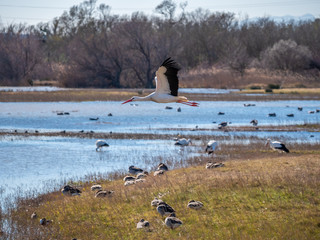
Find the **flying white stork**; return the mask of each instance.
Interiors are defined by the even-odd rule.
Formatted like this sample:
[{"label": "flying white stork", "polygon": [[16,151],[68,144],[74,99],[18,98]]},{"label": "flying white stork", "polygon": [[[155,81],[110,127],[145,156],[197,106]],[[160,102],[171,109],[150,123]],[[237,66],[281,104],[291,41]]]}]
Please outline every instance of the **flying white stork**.
[{"label": "flying white stork", "polygon": [[159,103],[166,103],[175,102],[180,103],[191,106],[197,107],[199,104],[195,102],[190,102],[186,97],[182,96],[178,96],[178,92],[179,82],[177,74],[180,69],[175,61],[168,57],[157,70],[155,79],[156,83],[156,91],[144,97],[133,96],[132,98],[122,103],[123,104],[134,101],[153,101]]},{"label": "flying white stork", "polygon": [[103,147],[109,147],[109,146],[106,141],[102,140],[97,140],[96,143],[96,151],[97,151]]},{"label": "flying white stork", "polygon": [[218,145],[218,143],[214,140],[210,140],[207,145],[205,150],[208,154],[212,154],[216,149]]},{"label": "flying white stork", "polygon": [[269,139],[267,139],[267,143],[266,146],[268,146],[268,145],[274,150],[282,151],[288,153],[289,153],[289,151],[284,144],[278,141],[272,141]]}]

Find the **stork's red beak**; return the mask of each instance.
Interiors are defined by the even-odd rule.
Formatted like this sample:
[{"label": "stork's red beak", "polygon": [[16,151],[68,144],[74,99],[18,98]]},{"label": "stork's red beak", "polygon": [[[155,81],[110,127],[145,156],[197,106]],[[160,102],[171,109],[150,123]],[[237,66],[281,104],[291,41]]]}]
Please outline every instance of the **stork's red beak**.
[{"label": "stork's red beak", "polygon": [[127,100],[121,104],[125,104],[132,101],[132,99],[128,99],[130,100]]}]

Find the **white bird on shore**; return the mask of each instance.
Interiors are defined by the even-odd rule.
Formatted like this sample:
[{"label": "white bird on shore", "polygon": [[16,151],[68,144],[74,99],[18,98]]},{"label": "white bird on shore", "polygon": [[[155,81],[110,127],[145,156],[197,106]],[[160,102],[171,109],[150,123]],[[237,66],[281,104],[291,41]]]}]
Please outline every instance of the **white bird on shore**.
[{"label": "white bird on shore", "polygon": [[278,141],[271,141],[271,139],[267,139],[267,143],[266,146],[270,146],[273,150],[276,150],[288,153],[290,152],[283,143],[282,143]]},{"label": "white bird on shore", "polygon": [[191,142],[191,140],[190,139],[182,138],[180,139],[178,139],[175,143],[175,145],[184,146],[188,146]]},{"label": "white bird on shore", "polygon": [[182,221],[176,217],[175,213],[171,213],[165,220],[165,222],[166,226],[171,227],[169,228],[174,229],[182,225]]},{"label": "white bird on shore", "polygon": [[109,146],[105,140],[97,140],[95,144],[96,144],[96,151],[97,151],[103,147],[109,147]]},{"label": "white bird on shore", "polygon": [[178,96],[178,92],[179,82],[177,74],[180,69],[175,61],[169,57],[163,62],[156,72],[156,78],[155,76],[156,86],[156,91],[144,97],[133,96],[132,98],[122,103],[123,104],[134,101],[153,101],[159,103],[166,103],[175,102],[185,104],[185,105],[197,107],[198,103],[194,102],[190,102],[186,97],[182,96]]},{"label": "white bird on shore", "polygon": [[214,140],[210,140],[207,145],[205,150],[208,154],[212,154],[216,149],[218,145],[218,143]]}]

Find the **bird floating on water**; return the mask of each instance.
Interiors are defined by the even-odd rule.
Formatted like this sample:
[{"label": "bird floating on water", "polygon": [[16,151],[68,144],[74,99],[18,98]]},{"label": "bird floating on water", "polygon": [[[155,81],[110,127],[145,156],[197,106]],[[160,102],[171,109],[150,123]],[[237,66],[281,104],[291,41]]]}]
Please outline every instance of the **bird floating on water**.
[{"label": "bird floating on water", "polygon": [[257,126],[258,124],[258,120],[254,119],[249,122],[254,126]]},{"label": "bird floating on water", "polygon": [[176,217],[175,213],[171,213],[165,220],[165,222],[166,226],[172,228],[170,229],[174,229],[182,225],[183,222],[179,219]]},{"label": "bird floating on water", "polygon": [[180,139],[178,139],[175,143],[175,145],[184,146],[189,146],[187,145],[191,144],[191,140],[190,139],[182,138]]},{"label": "bird floating on water", "polygon": [[205,151],[207,152],[205,153],[211,154],[215,151],[218,145],[218,143],[214,140],[210,140],[207,145]]},{"label": "bird floating on water", "polygon": [[266,146],[270,146],[273,150],[277,150],[283,152],[289,153],[290,152],[284,144],[278,141],[270,141],[272,140],[268,138],[267,141],[267,142]]},{"label": "bird floating on water", "polygon": [[156,91],[144,97],[133,96],[132,98],[122,103],[123,104],[134,101],[153,101],[159,103],[166,103],[175,102],[184,104],[190,106],[196,107],[199,105],[197,102],[193,102],[189,101],[186,97],[182,96],[178,96],[179,81],[177,74],[180,69],[176,62],[169,57],[163,62],[156,72],[156,78],[155,76],[156,86]]},{"label": "bird floating on water", "polygon": [[97,150],[102,149],[102,147],[109,147],[109,146],[105,140],[97,140],[95,144],[96,144],[96,151],[99,151]]}]

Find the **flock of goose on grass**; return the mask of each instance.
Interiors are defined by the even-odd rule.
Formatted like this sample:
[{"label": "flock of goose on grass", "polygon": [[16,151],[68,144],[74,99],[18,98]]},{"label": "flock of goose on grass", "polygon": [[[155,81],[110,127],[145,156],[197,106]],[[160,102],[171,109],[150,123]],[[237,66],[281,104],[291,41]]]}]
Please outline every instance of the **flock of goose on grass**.
[{"label": "flock of goose on grass", "polygon": [[[182,225],[183,223],[176,215],[174,208],[160,198],[155,197],[151,202],[151,206],[156,208],[157,212],[163,217],[166,217],[163,224],[172,229],[174,229]],[[128,167],[128,172],[132,175],[128,175],[123,178],[124,186],[128,186],[146,181],[146,180],[149,175],[149,173],[138,167],[132,165]],[[95,197],[98,198],[110,197],[114,194],[114,190],[104,190],[101,185],[97,184],[91,186],[91,191],[95,191]],[[271,139],[267,139],[267,146],[274,150],[288,153],[290,152],[283,143],[276,141],[271,141]],[[65,185],[61,190],[61,193],[66,196],[80,196],[82,192],[77,188],[73,187],[69,185]],[[216,151],[218,147],[218,143],[214,140],[210,140],[206,146],[205,151],[208,155],[212,154]],[[153,174],[155,176],[163,175],[166,171],[170,171],[167,165],[163,163],[160,163],[155,170]],[[201,201],[190,200],[187,205],[187,208],[197,210],[201,209],[204,205]],[[141,219],[137,224],[136,229],[145,229],[146,231],[150,231],[150,224],[146,219]],[[221,162],[216,162],[210,161],[206,163],[206,169],[210,169],[222,167],[226,165]],[[96,151],[102,150],[102,147],[110,147],[105,140],[96,140]],[[183,138],[184,139],[175,139],[176,141],[175,145],[188,146],[192,140]],[[40,225],[46,225],[52,222],[52,220],[48,220],[45,218],[40,218]],[[31,216],[32,220],[38,217],[35,211]]]}]

